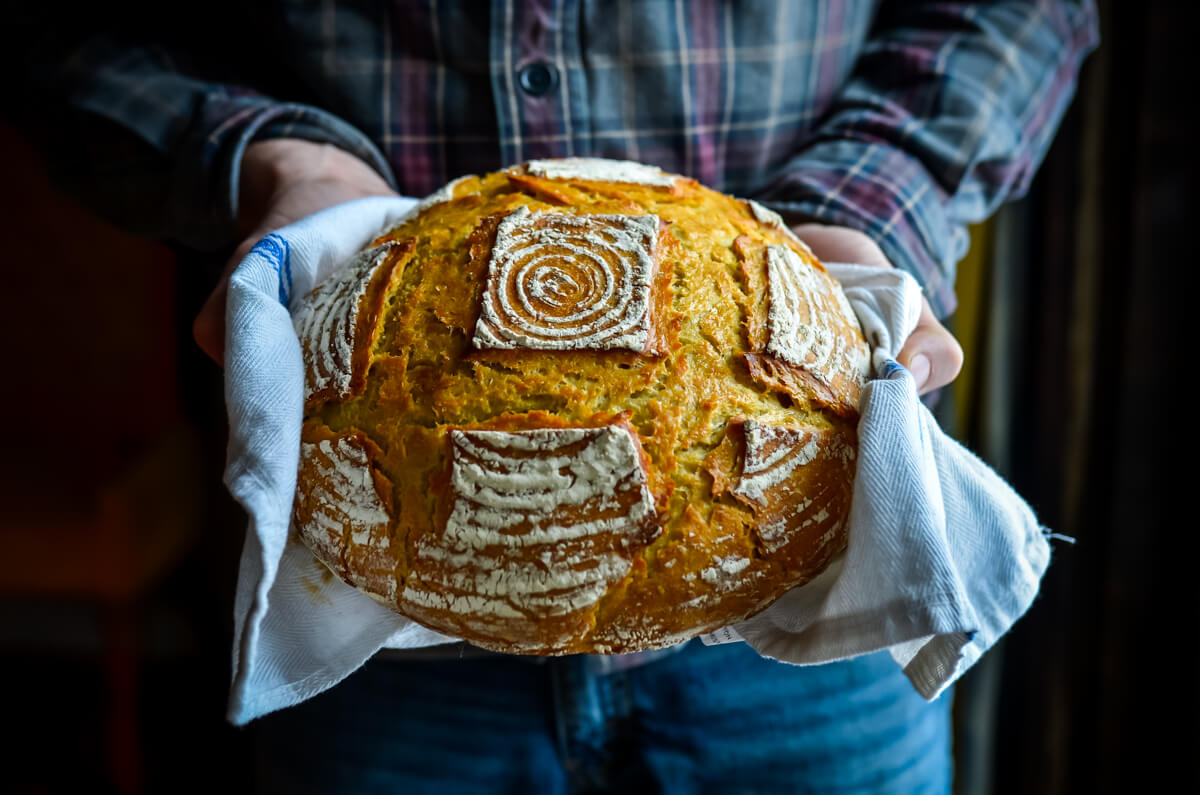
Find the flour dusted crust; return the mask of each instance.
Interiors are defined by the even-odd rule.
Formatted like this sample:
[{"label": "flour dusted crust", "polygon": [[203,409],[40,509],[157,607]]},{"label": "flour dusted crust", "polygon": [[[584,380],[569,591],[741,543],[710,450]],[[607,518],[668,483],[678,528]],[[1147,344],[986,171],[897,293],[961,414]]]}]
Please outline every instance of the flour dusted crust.
[{"label": "flour dusted crust", "polygon": [[800,247],[811,261],[817,259],[812,251],[805,242],[794,233],[786,224],[781,215],[753,200],[749,199],[746,203],[754,217],[765,225],[774,229],[786,235],[788,239]]},{"label": "flour dusted crust", "polygon": [[533,212],[523,205],[501,220],[491,252],[481,310],[472,342],[480,349],[603,350],[622,349],[646,354],[653,340],[651,309],[660,223],[654,215],[579,215]]},{"label": "flour dusted crust", "polygon": [[844,549],[855,467],[857,404],[866,375],[867,345],[840,289],[804,244],[770,210],[643,164],[575,158],[525,163],[496,173],[458,179],[378,238],[294,310],[307,370],[307,396],[295,514],[297,535],[333,572],[378,601],[431,628],[497,651],[528,654],[615,653],[667,646],[746,618],[819,573]]},{"label": "flour dusted crust", "polygon": [[411,572],[400,600],[401,610],[434,624],[456,626],[460,634],[483,634],[502,638],[514,648],[567,645],[590,628],[591,612],[603,596],[629,574],[634,556],[659,533],[654,500],[648,488],[636,432],[623,421],[594,428],[534,428],[527,430],[450,430],[451,460],[448,519],[414,544]]},{"label": "flour dusted crust", "polygon": [[597,182],[628,183],[672,188],[680,177],[664,172],[656,167],[632,161],[575,157],[557,159],[529,161],[525,166],[525,172],[535,176],[561,180],[579,180]]},{"label": "flour dusted crust", "polygon": [[[820,381],[835,401],[841,399],[846,410],[855,410],[859,397],[858,387],[869,372],[869,352],[851,322],[854,316],[842,291],[830,280],[803,260],[794,250],[782,245],[770,245],[766,252],[769,306],[765,352],[778,361],[794,367]],[[829,322],[840,315],[846,322],[839,324]]]},{"label": "flour dusted crust", "polygon": [[857,320],[843,292],[833,279],[790,246],[771,243],[762,251],[741,237],[735,244],[740,253],[743,277],[748,287],[761,295],[748,321],[748,337],[752,350],[744,357],[752,377],[761,385],[797,400],[814,399],[843,416],[856,416],[862,388],[870,368],[870,355]]},{"label": "flour dusted crust", "polygon": [[306,404],[310,405],[331,399],[345,399],[362,392],[371,348],[378,330],[383,301],[396,268],[413,253],[412,240],[401,243],[387,242],[360,253],[330,279],[317,286],[293,314],[293,324],[302,346],[306,372]]},{"label": "flour dusted crust", "polygon": [[379,453],[378,447],[364,435],[357,433],[340,436],[312,433],[301,446],[300,480],[305,486],[298,492],[295,510],[296,525],[301,539],[317,556],[345,580],[386,603],[393,603],[396,597],[395,561],[391,544],[391,485],[373,464]]}]

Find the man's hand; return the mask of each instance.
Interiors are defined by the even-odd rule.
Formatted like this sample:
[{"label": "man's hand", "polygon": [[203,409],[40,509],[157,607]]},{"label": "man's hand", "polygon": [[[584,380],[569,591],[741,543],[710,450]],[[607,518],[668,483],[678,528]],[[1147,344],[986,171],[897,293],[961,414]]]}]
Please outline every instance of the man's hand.
[{"label": "man's hand", "polygon": [[223,365],[225,333],[225,307],[229,276],[258,240],[268,233],[328,207],[357,198],[376,195],[396,195],[383,178],[363,161],[337,147],[296,139],[277,139],[253,143],[248,146],[242,159],[239,191],[238,232],[241,240],[227,264],[217,285],[194,320],[193,335],[200,348],[219,365]]},{"label": "man's hand", "polygon": [[[897,358],[912,374],[921,395],[954,381],[960,371],[963,361],[963,351],[957,340],[935,317],[927,300],[923,298],[923,306],[917,326],[905,342]],[[882,267],[893,267],[878,245],[867,234],[848,228],[808,223],[792,227],[798,236],[807,243],[817,257],[823,261],[852,263]]]}]

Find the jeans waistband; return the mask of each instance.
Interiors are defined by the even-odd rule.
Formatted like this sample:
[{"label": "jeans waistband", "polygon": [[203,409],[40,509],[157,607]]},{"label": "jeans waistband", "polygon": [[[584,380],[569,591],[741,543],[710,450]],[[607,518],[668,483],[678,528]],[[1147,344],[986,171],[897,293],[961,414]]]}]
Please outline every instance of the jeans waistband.
[{"label": "jeans waistband", "polygon": [[[407,649],[382,648],[375,654],[374,659],[403,662],[408,661],[432,661],[443,660],[449,662],[462,660],[503,659],[533,664],[543,664],[554,657],[538,655],[515,655],[496,652],[480,648],[464,641]],[[631,669],[669,656],[684,648],[686,642],[667,648],[613,655],[577,655],[587,660],[587,673],[602,674]]]}]

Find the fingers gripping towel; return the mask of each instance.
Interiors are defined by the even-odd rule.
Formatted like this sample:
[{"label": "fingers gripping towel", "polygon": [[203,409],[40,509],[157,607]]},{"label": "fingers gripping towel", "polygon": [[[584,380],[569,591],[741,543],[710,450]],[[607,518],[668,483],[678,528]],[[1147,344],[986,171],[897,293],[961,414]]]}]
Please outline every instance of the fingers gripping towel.
[{"label": "fingers gripping towel", "polygon": [[231,276],[227,303],[225,377],[230,433],[225,481],[232,494],[246,510],[250,520],[241,557],[234,607],[233,681],[228,716],[236,724],[303,701],[337,683],[383,646],[420,646],[452,641],[410,622],[329,576],[301,544],[288,537],[299,459],[304,387],[301,352],[287,304],[307,292],[389,225],[397,222],[418,204],[412,199],[368,198],[336,206],[271,234],[258,243]]},{"label": "fingers gripping towel", "polygon": [[[990,468],[943,433],[918,399],[911,375],[893,359],[918,318],[921,297],[914,281],[902,272],[852,265],[828,266],[842,282],[874,349],[875,376],[863,395],[858,467],[847,552],[816,580],[793,591],[753,618],[705,640],[744,640],[763,655],[790,663],[815,664],[888,648],[923,697],[934,698],[983,654],[1029,608],[1049,560],[1049,546],[1030,508]],[[336,206],[264,237],[231,276],[227,308],[226,395],[230,434],[225,482],[249,517],[234,603],[233,677],[227,717],[236,725],[303,701],[343,680],[381,648],[412,648],[454,642],[389,610],[332,576],[289,532],[298,465],[303,407],[303,362],[288,307],[380,232],[420,206],[412,199],[371,197]]]},{"label": "fingers gripping towel", "polygon": [[820,663],[887,648],[923,697],[933,699],[965,671],[1030,607],[1051,555],[1048,542],[1032,510],[1010,486],[976,456],[945,434],[919,398],[911,374],[893,359],[916,323],[921,306],[919,289],[911,277],[897,271],[834,263],[826,266],[842,284],[872,346],[875,379],[866,386],[861,405],[860,444],[848,548],[841,560],[809,585],[790,592],[764,612],[724,633],[726,639],[742,638],[763,655],[791,663]]}]

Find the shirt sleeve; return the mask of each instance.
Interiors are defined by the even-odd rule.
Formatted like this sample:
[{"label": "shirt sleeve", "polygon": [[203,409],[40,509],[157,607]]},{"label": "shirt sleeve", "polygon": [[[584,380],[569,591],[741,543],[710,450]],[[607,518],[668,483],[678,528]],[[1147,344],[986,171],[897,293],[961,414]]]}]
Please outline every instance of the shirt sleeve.
[{"label": "shirt sleeve", "polygon": [[220,250],[234,242],[238,207],[239,166],[247,144],[265,138],[292,137],[333,144],[362,158],[394,186],[396,181],[386,160],[366,135],[333,114],[308,104],[279,101],[240,86],[210,82],[182,73],[169,50],[153,46],[120,44],[116,38],[98,37],[58,65],[50,79],[59,108],[53,121],[51,171],[56,183],[114,223],[134,233],[204,251]]},{"label": "shirt sleeve", "polygon": [[967,225],[984,219],[1007,199],[1024,195],[1074,92],[1079,65],[1098,42],[1098,22],[1093,0],[1005,2],[923,2],[899,0],[882,4],[871,35],[850,78],[817,127],[759,198],[790,218],[852,227],[872,235],[893,263],[914,275],[922,284],[935,312],[944,317],[955,308],[954,270],[968,248]]}]

